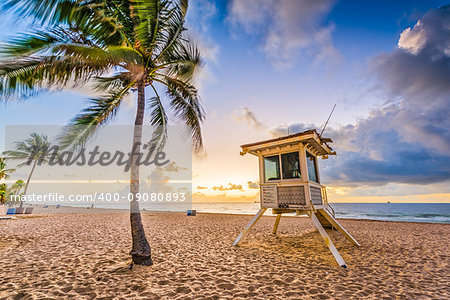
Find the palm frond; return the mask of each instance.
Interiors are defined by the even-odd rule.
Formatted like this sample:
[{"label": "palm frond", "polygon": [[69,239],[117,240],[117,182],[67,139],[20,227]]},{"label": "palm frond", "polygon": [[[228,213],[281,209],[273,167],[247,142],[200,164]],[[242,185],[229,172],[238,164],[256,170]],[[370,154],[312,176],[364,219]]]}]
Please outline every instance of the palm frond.
[{"label": "palm frond", "polygon": [[[0,157],[0,180],[4,179],[8,179],[9,178],[9,174],[15,172],[15,171],[16,170],[11,168],[7,169],[6,162],[6,158],[2,157]],[[0,187],[1,189],[1,184]]]},{"label": "palm frond", "polygon": [[94,87],[96,91],[104,91],[115,90],[120,88],[125,85],[127,85],[131,83],[132,79],[130,72],[122,72],[106,77],[96,77],[95,80]]},{"label": "palm frond", "polygon": [[191,82],[194,77],[195,72],[198,68],[203,66],[204,62],[202,58],[199,50],[196,46],[191,43],[187,41],[181,44],[179,44],[177,48],[165,54],[164,61],[167,61],[164,66],[163,71],[167,76],[186,82]]},{"label": "palm frond", "polygon": [[169,2],[166,0],[151,0],[147,1],[139,0],[130,0],[130,6],[131,10],[136,17],[136,26],[134,30],[136,38],[139,42],[139,46],[151,53],[153,49],[157,45],[156,41],[159,34],[162,30],[164,25],[164,15]]},{"label": "palm frond", "polygon": [[193,86],[176,79],[166,77],[164,81],[157,80],[167,86],[167,94],[171,100],[170,104],[177,118],[179,123],[186,126],[186,132],[192,137],[193,147],[194,151],[200,151],[203,147],[203,142],[201,130],[201,125],[204,120],[205,114],[199,99],[197,89]]},{"label": "palm frond", "polygon": [[39,59],[29,59],[13,62],[0,64],[0,101],[15,99],[25,99],[43,91],[43,82],[33,76],[40,67],[41,63]]},{"label": "palm frond", "polygon": [[53,52],[60,56],[76,58],[84,62],[102,62],[114,66],[121,66],[125,68],[131,65],[142,65],[143,61],[141,54],[132,48],[120,46],[111,46],[103,48],[89,46],[78,44],[62,44],[51,48]]},{"label": "palm frond", "polygon": [[110,0],[106,1],[100,0],[90,0],[94,3],[83,4],[74,12],[71,21],[72,26],[76,25],[76,29],[80,31],[85,35],[91,36],[95,40],[97,45],[124,46],[132,47],[135,42],[135,38],[133,17],[130,8],[129,0]]},{"label": "palm frond", "polygon": [[[204,119],[204,112],[200,103],[197,90],[192,83],[196,69],[203,64],[199,50],[183,35],[185,30],[184,24],[188,5],[188,0],[5,0],[0,9],[12,11],[23,17],[31,17],[45,25],[44,30],[21,36],[10,42],[3,52],[10,56],[9,60],[0,64],[0,100],[12,97],[26,97],[55,86],[62,88],[70,82],[82,83],[95,78],[95,89],[105,92],[106,96],[91,100],[92,105],[78,114],[66,128],[60,141],[65,146],[83,145],[99,126],[103,125],[115,115],[124,96],[136,82],[143,82],[147,86],[157,82],[166,85],[170,104],[179,123],[187,126],[188,134],[192,136],[195,150],[199,150],[203,145],[200,126]],[[162,142],[166,140],[168,119],[159,95],[146,101],[150,111],[151,124],[156,128],[153,137]]]},{"label": "palm frond", "polygon": [[182,41],[181,35],[184,30],[187,30],[184,26],[186,10],[187,10],[187,1],[174,1],[170,3],[167,16],[165,20],[165,24],[166,26],[165,30],[159,39],[159,45],[161,45],[161,48],[154,60],[157,62],[161,61],[161,58],[168,52],[173,51],[174,48],[177,48]]},{"label": "palm frond", "polygon": [[0,47],[0,50],[3,56],[10,57],[17,57],[27,55],[32,55],[40,51],[44,51],[55,44],[55,43],[60,41],[58,37],[51,33],[47,31],[39,31],[35,31],[30,33],[24,34],[20,34]]},{"label": "palm frond", "polygon": [[133,38],[133,27],[129,12],[127,15],[128,1],[78,0],[7,0],[0,8],[4,11],[10,11],[21,17],[34,19],[34,21],[47,26],[64,26],[68,29],[75,31],[82,36],[86,37],[90,36],[98,45],[121,45],[128,42],[128,46],[133,44],[128,41]]},{"label": "palm frond", "polygon": [[66,126],[63,131],[58,140],[61,147],[64,148],[70,147],[75,148],[82,147],[86,142],[100,126],[106,123],[115,116],[122,101],[131,88],[134,83],[130,83],[130,84],[119,89],[114,90],[108,95],[95,99],[91,99],[91,106],[85,109],[74,118],[69,125]]},{"label": "palm frond", "polygon": [[106,11],[105,15],[116,21],[118,25],[118,29],[124,36],[128,42],[128,46],[132,46],[135,41],[135,34],[134,29],[136,25],[135,18],[133,15],[131,7],[131,1],[125,0],[120,0],[118,1],[105,1],[105,11]]},{"label": "palm frond", "polygon": [[152,97],[147,101],[150,111],[150,123],[154,129],[151,140],[149,143],[150,148],[149,149],[151,153],[155,150],[160,150],[164,147],[167,137],[167,127],[168,119],[161,101],[161,100],[158,94],[156,97]]},{"label": "palm frond", "polygon": [[30,58],[8,61],[0,63],[0,101],[18,99],[23,100],[42,92],[51,89],[62,89],[70,82],[79,83],[86,82],[93,77],[99,76],[111,69],[112,65],[110,63],[102,61],[84,61],[74,57],[52,56],[47,56],[38,58]]},{"label": "palm frond", "polygon": [[31,17],[43,24],[52,24],[59,23],[63,20],[67,20],[75,8],[79,6],[80,1],[72,0],[5,0],[1,7],[2,10],[6,11],[10,11],[22,17],[26,18]]}]

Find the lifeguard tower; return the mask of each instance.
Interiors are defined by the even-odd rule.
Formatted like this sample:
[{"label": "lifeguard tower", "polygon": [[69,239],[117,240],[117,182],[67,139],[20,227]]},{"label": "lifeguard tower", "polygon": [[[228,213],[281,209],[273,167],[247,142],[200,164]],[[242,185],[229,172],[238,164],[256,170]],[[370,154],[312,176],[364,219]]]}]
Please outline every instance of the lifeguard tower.
[{"label": "lifeguard tower", "polygon": [[295,213],[299,215],[308,215],[328,246],[338,264],[342,267],[348,267],[323,227],[337,228],[353,244],[359,246],[358,242],[337,222],[334,216],[334,211],[327,201],[326,187],[321,184],[317,161],[319,156],[325,159],[330,155],[336,154],[328,144],[333,141],[329,138],[322,138],[315,129],[303,132],[265,141],[242,145],[241,156],[249,153],[259,158],[260,196],[261,207],[258,212],[233,243],[233,247],[238,245],[269,207],[277,215],[273,231],[275,235],[283,213]]}]

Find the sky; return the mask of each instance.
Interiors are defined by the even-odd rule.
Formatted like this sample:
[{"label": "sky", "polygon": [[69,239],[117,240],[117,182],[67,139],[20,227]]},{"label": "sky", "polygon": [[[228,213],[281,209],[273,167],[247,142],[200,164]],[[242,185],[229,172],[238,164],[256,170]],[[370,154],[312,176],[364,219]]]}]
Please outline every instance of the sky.
[{"label": "sky", "polygon": [[[328,198],[332,202],[450,202],[450,7],[447,1],[429,1],[241,0],[220,1],[196,0],[190,2],[187,18],[187,33],[202,51],[206,64],[198,73],[196,80],[207,115],[203,128],[205,150],[193,157],[193,181],[194,201],[252,201],[258,198],[258,160],[251,155],[240,156],[240,145],[284,135],[314,128],[321,129],[335,103],[336,108],[324,135],[332,138],[338,155],[319,161],[322,183],[328,187]],[[86,86],[60,92],[50,92],[19,103],[0,104],[0,134],[5,125],[64,125],[86,105],[92,91]],[[0,40],[4,41],[29,27],[26,20],[17,20],[14,16],[4,15],[0,22]],[[128,97],[113,124],[133,124],[135,111],[134,97]]]}]

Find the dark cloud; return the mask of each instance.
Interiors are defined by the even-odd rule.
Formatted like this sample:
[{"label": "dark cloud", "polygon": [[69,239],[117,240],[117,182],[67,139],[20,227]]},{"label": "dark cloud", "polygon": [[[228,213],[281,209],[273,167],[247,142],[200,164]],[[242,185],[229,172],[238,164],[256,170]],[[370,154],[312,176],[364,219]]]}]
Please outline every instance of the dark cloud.
[{"label": "dark cloud", "polygon": [[390,127],[398,112],[388,111],[360,121],[355,125],[337,130],[330,130],[328,136],[332,137],[335,142],[333,146],[338,152],[338,156],[322,161],[322,176],[324,181],[344,185],[349,185],[363,183],[373,185],[383,185],[387,183],[394,183],[427,184],[450,180],[450,156],[424,146],[420,143],[405,142],[396,127]]},{"label": "dark cloud", "polygon": [[381,55],[374,60],[373,66],[376,74],[390,94],[398,97],[401,101],[392,124],[399,132],[400,136],[404,141],[413,143],[418,141],[425,147],[433,149],[443,154],[447,154],[450,147],[450,6],[446,6],[436,10],[430,10],[412,29],[408,28],[402,33],[399,42],[399,47],[391,53]]},{"label": "dark cloud", "polygon": [[[387,92],[389,97],[395,99],[383,108],[372,111],[370,116],[352,125],[347,125],[336,130],[328,129],[326,135],[331,137],[335,142],[332,147],[338,151],[338,156],[322,162],[322,177],[325,182],[347,185],[363,183],[373,185],[379,185],[393,182],[397,183],[426,184],[446,181],[450,180],[450,12],[450,5],[439,9],[430,11],[412,28],[405,29],[400,37],[398,47],[391,52],[380,55],[373,60],[372,66],[381,88]],[[302,131],[309,128],[318,127],[302,124],[289,125],[290,133]],[[272,136],[286,134],[285,125],[269,130]]]},{"label": "dark cloud", "polygon": [[[444,102],[448,102],[448,96],[450,92],[450,86],[449,82],[450,74],[450,5],[439,9],[429,11],[412,29],[408,28],[403,31],[399,40],[397,49],[389,53],[386,53],[377,57],[374,63],[375,71],[379,78],[392,93],[392,94],[402,96],[406,101],[429,106],[438,106]],[[424,98],[428,98],[426,103],[423,103]]]},{"label": "dark cloud", "polygon": [[282,125],[269,129],[269,133],[272,138],[274,138],[284,136],[290,134],[301,132],[314,128],[316,128],[314,125],[310,124],[305,124],[295,123],[297,124],[283,125]]},{"label": "dark cloud", "polygon": [[[427,184],[446,181],[450,180],[450,155],[440,151],[439,142],[432,147],[420,141],[412,142],[405,141],[401,134],[402,130],[395,126],[397,116],[403,112],[399,106],[392,106],[385,109],[373,112],[371,116],[358,122],[354,125],[349,125],[336,130],[328,129],[326,136],[333,139],[333,149],[337,150],[338,155],[320,161],[322,181],[328,184],[336,184],[349,186],[363,183],[370,185],[383,185],[389,183]],[[298,128],[298,131],[290,131],[293,133],[302,131],[306,128],[315,128],[304,124],[293,124],[289,128]]]}]

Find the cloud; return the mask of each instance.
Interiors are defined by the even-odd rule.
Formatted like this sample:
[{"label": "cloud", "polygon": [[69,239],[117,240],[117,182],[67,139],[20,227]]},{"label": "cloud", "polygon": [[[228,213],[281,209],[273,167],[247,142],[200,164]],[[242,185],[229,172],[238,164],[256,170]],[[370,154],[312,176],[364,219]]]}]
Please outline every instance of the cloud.
[{"label": "cloud", "polygon": [[[366,117],[353,124],[346,125],[336,129],[328,128],[325,135],[334,139],[333,149],[337,150],[338,156],[321,162],[321,176],[324,182],[342,186],[347,186],[364,184],[371,185],[385,185],[389,183],[424,184],[432,184],[450,181],[450,5],[439,9],[430,11],[412,28],[405,29],[399,39],[399,44],[393,51],[379,55],[372,61],[372,69],[381,90],[385,91],[387,98],[394,99],[384,106],[374,110]],[[290,134],[318,127],[310,124],[290,124],[289,128]],[[287,124],[269,129],[268,133],[273,137],[287,135]]]},{"label": "cloud", "polygon": [[400,37],[398,48],[391,52],[378,56],[373,63],[373,68],[379,80],[392,96],[397,96],[400,100],[392,125],[398,130],[401,137],[407,142],[414,143],[419,142],[425,147],[435,150],[443,154],[447,153],[450,146],[450,18],[450,6],[446,6],[436,10],[430,10],[412,29],[407,28]]},{"label": "cloud", "polygon": [[146,176],[146,182],[141,185],[141,192],[145,191],[146,192],[150,191],[152,193],[165,193],[174,192],[174,188],[176,187],[176,184],[171,184],[170,181],[171,177],[165,174],[165,170],[161,167],[157,167],[149,174],[151,175]]},{"label": "cloud", "polygon": [[236,111],[234,112],[235,116],[234,115],[235,120],[246,123],[252,128],[258,130],[267,128],[267,126],[258,120],[254,112],[249,109],[248,107],[244,107],[242,110]]},{"label": "cloud", "polygon": [[217,9],[214,3],[208,0],[197,0],[190,2],[190,4],[186,20],[187,34],[189,38],[199,49],[203,57],[206,61],[206,65],[203,66],[196,71],[194,82],[195,85],[201,92],[206,85],[216,80],[208,65],[217,62],[217,57],[219,53],[220,49],[219,45],[213,40],[210,33],[211,23],[217,13]]},{"label": "cloud", "polygon": [[[327,184],[343,186],[354,186],[362,184],[377,186],[392,183],[425,184],[442,182],[450,180],[450,156],[434,150],[418,141],[413,143],[405,141],[401,134],[402,130],[397,127],[396,120],[403,112],[401,106],[394,105],[372,112],[369,117],[359,120],[356,124],[344,126],[337,129],[327,129],[326,137],[331,137],[334,142],[331,146],[336,150],[338,155],[320,161],[322,181]],[[290,133],[302,132],[306,129],[316,127],[305,124],[292,124],[289,128],[298,129]]]},{"label": "cloud", "polygon": [[172,161],[163,167],[164,171],[169,172],[178,172],[182,171],[187,170],[187,168],[178,166],[174,161]]},{"label": "cloud", "polygon": [[316,128],[314,125],[310,124],[306,124],[294,123],[296,124],[285,125],[281,125],[271,128],[268,132],[271,138],[275,138],[291,134],[302,132],[307,130]]},{"label": "cloud", "polygon": [[423,29],[422,25],[419,20],[415,26],[412,31],[410,27],[405,29],[401,34],[398,44],[398,47],[407,50],[413,54],[417,54],[422,49],[426,42],[426,33]]},{"label": "cloud", "polygon": [[229,185],[225,187],[222,185],[218,186],[214,186],[213,185],[212,190],[217,191],[222,191],[239,190],[243,190],[243,186],[241,185],[234,184],[230,183],[227,184]]},{"label": "cloud", "polygon": [[205,186],[198,186],[195,188],[199,190],[203,189],[207,189],[207,187]]},{"label": "cloud", "polygon": [[297,59],[301,55],[306,55],[313,58],[320,59],[331,57],[335,58],[338,54],[332,43],[331,34],[333,30],[333,24],[324,24],[324,18],[331,9],[335,1],[333,0],[318,0],[314,1],[306,0],[232,0],[229,5],[229,19],[233,29],[238,32],[242,28],[249,34],[254,34],[260,37],[261,41],[261,47],[266,55],[268,61],[276,68],[284,68],[290,66],[293,60]]},{"label": "cloud", "polygon": [[258,182],[256,182],[248,181],[248,188],[251,189],[259,189],[259,185]]},{"label": "cloud", "polygon": [[191,2],[190,1],[190,6],[186,21],[186,26],[187,26],[189,35],[193,37],[196,41],[199,46],[202,50],[202,53],[206,59],[214,61],[216,60],[219,48],[218,44],[213,41],[210,35],[211,22],[217,13],[217,9],[214,3],[210,1],[206,0],[196,0]]}]

